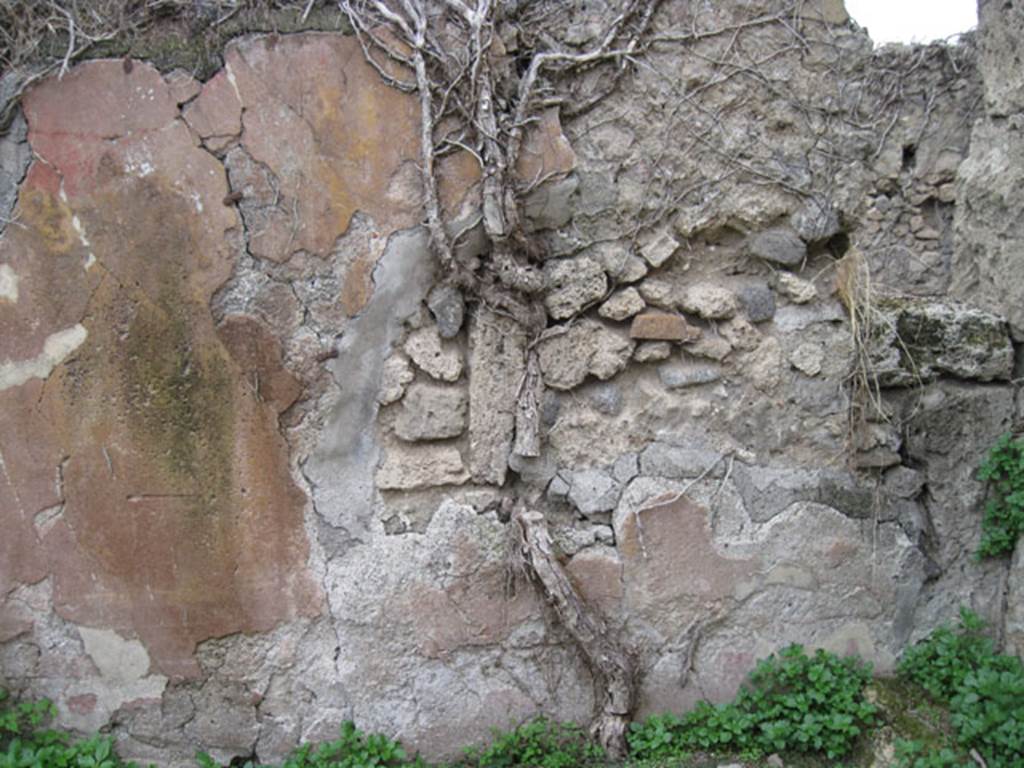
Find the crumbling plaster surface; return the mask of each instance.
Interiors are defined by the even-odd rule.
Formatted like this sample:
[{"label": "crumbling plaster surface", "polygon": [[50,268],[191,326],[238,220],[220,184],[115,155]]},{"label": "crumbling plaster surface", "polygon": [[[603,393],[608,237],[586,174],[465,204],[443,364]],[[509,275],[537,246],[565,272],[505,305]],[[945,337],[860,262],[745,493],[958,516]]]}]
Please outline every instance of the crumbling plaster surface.
[{"label": "crumbling plaster surface", "polygon": [[[702,9],[667,1],[656,20],[661,41],[601,107],[563,124],[549,111],[528,140],[520,177],[553,177],[530,198],[525,212],[544,250],[550,325],[569,324],[537,346],[544,381],[542,456],[510,456],[527,337],[511,321],[439,286],[421,223],[414,101],[382,85],[351,38],[327,34],[245,38],[228,47],[223,68],[206,83],[122,62],[88,62],[26,94],[25,117],[0,143],[0,216],[13,219],[0,240],[0,666],[7,686],[55,699],[65,725],[86,730],[109,724],[126,754],[167,765],[188,764],[197,746],[220,758],[278,759],[302,740],[328,738],[343,719],[392,734],[434,758],[540,711],[585,722],[595,705],[592,680],[577,653],[527,586],[508,592],[503,497],[516,493],[544,505],[571,577],[636,653],[642,670],[640,715],[729,697],[756,659],[791,641],[861,654],[887,670],[903,648],[967,604],[1003,630],[1008,647],[1021,651],[1021,561],[974,562],[983,489],[973,474],[988,445],[1015,424],[1020,244],[1012,181],[1019,173],[1014,82],[995,75],[1019,33],[1015,11],[984,3],[978,45],[875,50],[835,1],[809,2],[780,24],[781,4],[767,0]],[[850,374],[857,340],[837,291],[837,262],[855,251],[864,259],[889,324],[871,354],[885,388],[862,422],[850,421]],[[472,223],[477,170],[458,155],[443,165],[442,198],[451,218]],[[599,14],[572,26],[581,43],[600,29]],[[481,252],[478,229],[460,247]]]}]

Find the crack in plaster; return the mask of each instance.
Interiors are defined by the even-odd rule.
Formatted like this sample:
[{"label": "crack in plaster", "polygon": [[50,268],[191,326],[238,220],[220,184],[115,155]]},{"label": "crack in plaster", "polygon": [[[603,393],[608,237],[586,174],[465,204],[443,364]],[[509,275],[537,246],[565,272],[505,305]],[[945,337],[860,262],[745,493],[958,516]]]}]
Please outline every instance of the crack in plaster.
[{"label": "crack in plaster", "polygon": [[4,166],[0,165],[0,182],[5,174],[10,180],[8,184],[13,193],[7,193],[0,187],[0,237],[2,237],[8,224],[16,223],[16,219],[9,218],[11,213],[15,209],[20,193],[21,186],[27,175],[32,159],[32,151],[27,138],[27,123],[19,107],[6,134],[0,137],[0,162],[4,161],[4,146],[13,136],[13,151],[15,163],[13,173]]}]

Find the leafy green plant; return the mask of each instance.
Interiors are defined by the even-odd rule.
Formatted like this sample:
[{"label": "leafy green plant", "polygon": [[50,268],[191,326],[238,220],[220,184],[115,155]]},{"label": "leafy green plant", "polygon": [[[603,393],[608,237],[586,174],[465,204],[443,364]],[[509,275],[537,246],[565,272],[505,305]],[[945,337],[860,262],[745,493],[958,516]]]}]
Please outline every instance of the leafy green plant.
[{"label": "leafy green plant", "polygon": [[1024,440],[1014,440],[1010,434],[1005,434],[994,444],[980,470],[979,477],[990,483],[990,497],[985,506],[982,524],[983,536],[977,553],[979,557],[992,557],[1012,552],[1024,528]]},{"label": "leafy green plant", "polygon": [[[341,725],[338,739],[317,745],[309,744],[300,746],[283,764],[281,768],[393,768],[422,765],[418,760],[411,763],[407,762],[407,755],[398,742],[382,734],[367,734],[358,729],[352,721],[346,721]],[[195,756],[200,768],[222,768],[208,753],[200,752]],[[245,768],[250,768],[253,764],[248,762]]]},{"label": "leafy green plant", "polygon": [[951,720],[956,730],[958,742],[963,746],[976,749],[985,759],[989,768],[1007,768],[1024,764],[1024,667],[1016,657],[998,656],[990,663],[968,674],[951,702]]},{"label": "leafy green plant", "polygon": [[904,651],[897,668],[899,674],[921,686],[934,697],[942,701],[948,701],[954,696],[967,674],[983,665],[996,655],[991,641],[983,632],[985,624],[981,618],[966,608],[961,608],[959,625],[955,630],[945,626],[936,629],[924,640]]},{"label": "leafy green plant", "polygon": [[978,768],[973,760],[948,747],[936,750],[929,750],[922,742],[911,740],[900,740],[895,743],[896,768]]},{"label": "leafy green plant", "polygon": [[[683,720],[674,714],[667,713],[650,717],[642,723],[633,723],[628,738],[631,755],[638,760],[653,761],[669,758],[686,756],[687,751],[682,742]],[[710,706],[702,702],[698,706]]]},{"label": "leafy green plant", "polygon": [[584,730],[575,724],[555,722],[539,717],[509,732],[495,731],[492,742],[486,746],[467,749],[464,764],[476,768],[579,768],[600,762],[604,757],[603,750],[589,740]]},{"label": "leafy green plant", "polygon": [[792,645],[759,663],[733,702],[717,706],[703,702],[685,716],[662,715],[634,725],[628,738],[632,752],[638,759],[660,759],[679,756],[694,750],[739,752],[754,756],[775,752],[823,753],[833,760],[848,754],[859,736],[873,720],[877,708],[864,698],[864,687],[870,678],[870,667],[854,659],[843,659],[822,649],[809,656],[800,645]]},{"label": "leafy green plant", "polygon": [[[976,750],[991,768],[1010,768],[1024,763],[1024,665],[1019,658],[995,653],[992,642],[983,635],[984,622],[968,610],[962,608],[960,624],[956,629],[941,627],[924,640],[906,651],[898,667],[901,674],[920,685],[934,697],[948,704],[957,744],[961,750]],[[941,762],[906,763],[913,768],[932,768]],[[944,759],[941,753],[914,758],[927,761]]]},{"label": "leafy green plant", "polygon": [[0,744],[5,743],[7,740],[31,731],[57,713],[52,703],[47,700],[24,702],[14,705],[10,700],[10,693],[4,689],[0,688]]},{"label": "leafy green plant", "polygon": [[0,689],[0,768],[136,768],[135,763],[123,763],[117,755],[111,738],[97,734],[83,740],[74,740],[65,732],[41,727],[57,712],[52,703],[46,700],[12,703],[6,690]]}]

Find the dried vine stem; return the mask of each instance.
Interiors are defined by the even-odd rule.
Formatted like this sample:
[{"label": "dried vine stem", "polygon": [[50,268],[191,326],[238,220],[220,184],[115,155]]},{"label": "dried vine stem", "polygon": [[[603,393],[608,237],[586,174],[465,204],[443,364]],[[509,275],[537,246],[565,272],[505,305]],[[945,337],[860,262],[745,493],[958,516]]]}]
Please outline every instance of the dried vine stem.
[{"label": "dried vine stem", "polygon": [[[338,0],[356,33],[366,58],[390,86],[417,93],[420,106],[421,152],[425,215],[432,250],[448,281],[466,291],[469,299],[515,319],[531,338],[537,338],[546,326],[546,314],[539,297],[545,287],[538,244],[523,227],[521,212],[524,198],[539,182],[515,177],[527,129],[553,104],[571,103],[566,74],[608,63],[615,68],[608,82],[581,100],[591,107],[619,81],[631,57],[641,49],[659,0],[627,0],[589,50],[571,50],[552,41],[551,35],[528,32],[520,14],[546,12],[548,23],[564,9],[557,3],[535,3],[525,12],[499,0]],[[439,192],[438,157],[457,148],[468,152],[480,164],[481,222],[491,250],[480,260],[459,259],[454,240],[448,233]],[[515,454],[536,457],[540,449],[539,401],[543,387],[533,359],[517,405]],[[498,28],[514,29],[519,49],[513,59]]]},{"label": "dried vine stem", "polygon": [[520,555],[530,577],[541,590],[558,617],[560,623],[570,634],[582,652],[589,667],[603,683],[604,695],[600,712],[592,725],[591,734],[613,760],[625,756],[625,736],[635,701],[634,665],[628,655],[611,639],[607,625],[586,603],[569,580],[557,558],[545,517],[541,512],[529,510],[522,503],[513,515],[520,548]]},{"label": "dried vine stem", "polygon": [[[338,0],[360,40],[366,58],[391,86],[417,92],[421,109],[421,168],[424,184],[424,210],[433,251],[448,280],[468,292],[470,298],[512,317],[534,337],[544,329],[547,320],[537,297],[545,287],[536,243],[524,229],[520,210],[525,196],[537,183],[515,178],[526,131],[552,104],[572,104],[566,81],[568,73],[606,63],[615,66],[609,83],[582,99],[592,106],[619,81],[631,57],[641,49],[659,0],[627,0],[589,50],[571,50],[553,41],[551,35],[528,30],[522,15],[544,13],[549,23],[566,9],[558,3],[524,4],[525,10],[499,0]],[[438,189],[437,158],[457,148],[468,152],[480,163],[482,223],[491,250],[481,261],[460,260],[447,230]],[[513,58],[499,29],[514,29],[520,45]],[[527,438],[516,443],[532,451],[536,442]],[[406,69],[413,77],[398,77],[395,67]]]},{"label": "dried vine stem", "polygon": [[[539,245],[524,226],[521,210],[526,195],[547,178],[542,168],[535,179],[519,179],[517,171],[528,129],[551,107],[590,109],[615,87],[644,43],[660,0],[626,0],[587,50],[562,45],[551,32],[570,9],[559,0],[513,3],[500,0],[339,0],[368,60],[388,85],[417,94],[420,106],[421,154],[425,215],[432,250],[448,281],[467,292],[469,300],[500,314],[511,316],[530,337],[516,404],[513,452],[520,456],[539,456],[541,449],[540,405],[543,389],[536,344],[545,332],[547,317],[540,296],[545,287]],[[613,758],[626,754],[625,737],[635,697],[633,666],[601,617],[579,596],[558,560],[543,513],[520,506],[513,516],[516,559],[570,634],[605,691],[593,728],[594,736]],[[479,259],[461,258],[447,229],[439,191],[438,157],[456,150],[467,151],[480,166],[481,222],[490,251]],[[568,74],[608,64],[611,71],[582,94],[570,86]],[[525,19],[529,14],[545,16],[543,24]]]}]

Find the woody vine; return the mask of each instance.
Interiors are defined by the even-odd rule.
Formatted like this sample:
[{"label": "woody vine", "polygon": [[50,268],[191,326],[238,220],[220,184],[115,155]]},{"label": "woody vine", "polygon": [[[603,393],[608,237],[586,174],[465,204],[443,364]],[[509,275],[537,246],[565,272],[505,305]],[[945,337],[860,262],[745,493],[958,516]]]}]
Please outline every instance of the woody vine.
[{"label": "woody vine", "polygon": [[[588,111],[614,90],[644,46],[659,0],[626,0],[607,16],[609,23],[588,48],[575,48],[563,42],[571,8],[560,2],[512,2],[508,0],[343,0],[339,3],[358,37],[366,60],[391,87],[416,95],[419,105],[424,211],[432,252],[448,282],[463,291],[478,307],[512,318],[533,342],[528,346],[524,378],[517,397],[513,453],[527,458],[539,455],[541,447],[539,404],[542,386],[535,346],[549,332],[541,296],[546,284],[539,266],[544,253],[523,226],[521,211],[526,194],[546,179],[518,180],[514,175],[526,133],[544,110],[558,108],[566,118]],[[603,698],[591,732],[612,757],[625,755],[626,733],[635,699],[634,665],[600,616],[583,600],[558,562],[545,517],[538,505],[509,498],[519,571],[536,585],[576,644],[603,687]],[[462,256],[445,220],[439,194],[438,160],[452,152],[469,152],[480,166],[480,222],[490,247],[485,257],[471,260]],[[585,71],[594,73],[584,80],[577,76]]]}]

